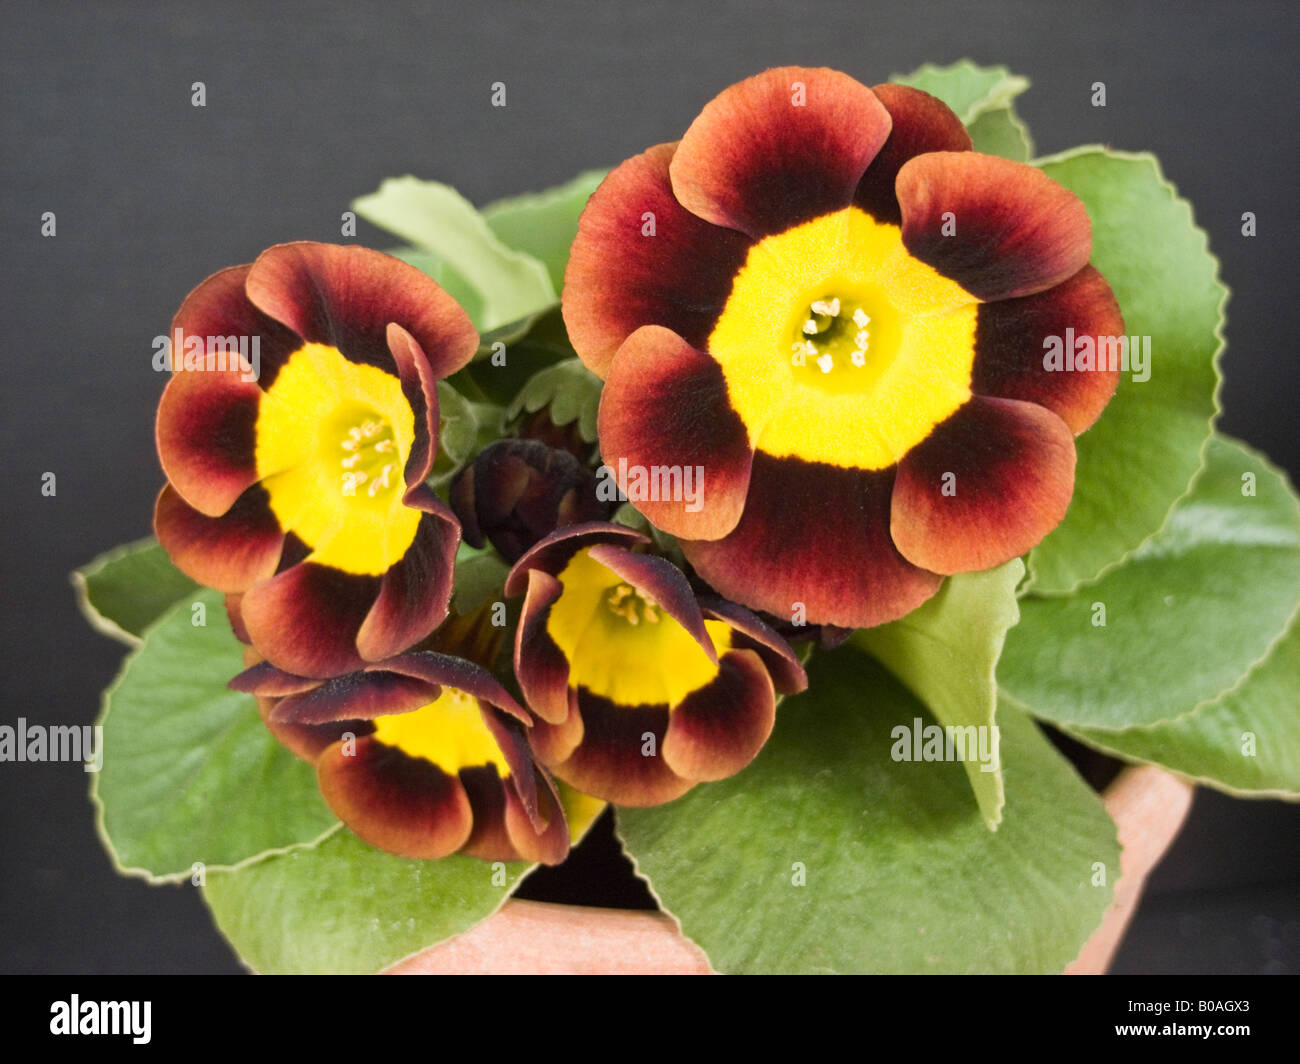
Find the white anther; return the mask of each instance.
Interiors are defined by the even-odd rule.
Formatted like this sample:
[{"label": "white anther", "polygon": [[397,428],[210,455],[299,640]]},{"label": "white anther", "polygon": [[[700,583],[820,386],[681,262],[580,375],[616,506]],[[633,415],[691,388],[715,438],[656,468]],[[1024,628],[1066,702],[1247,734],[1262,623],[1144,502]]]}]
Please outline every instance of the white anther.
[{"label": "white anther", "polygon": [[865,350],[869,342],[869,334],[867,330],[863,329],[856,334],[855,339],[855,345],[860,350]]},{"label": "white anther", "polygon": [[810,318],[811,319],[806,320],[802,328],[803,333],[809,335],[815,335],[818,330],[817,324],[815,320]]},{"label": "white anther", "polygon": [[861,367],[865,365],[865,352],[861,350],[855,350],[851,352],[851,358],[852,364],[856,367]]},{"label": "white anther", "polygon": [[364,438],[368,438],[372,437],[379,432],[380,426],[378,422],[372,420],[364,423],[361,427],[361,433]]},{"label": "white anther", "polygon": [[359,448],[360,444],[359,440],[353,438],[342,441],[341,447],[348,451],[355,451]]},{"label": "white anther", "polygon": [[817,359],[817,364],[820,370],[824,373],[828,373],[833,369],[834,363],[831,354],[824,354]]},{"label": "white anther", "polygon": [[860,307],[854,310],[853,320],[859,329],[864,329],[869,324],[870,320],[869,316]]},{"label": "white anther", "polygon": [[376,452],[388,452],[393,450],[395,445],[394,440],[390,439],[385,439],[375,444],[373,448]]},{"label": "white anther", "polygon": [[834,317],[839,313],[840,305],[838,298],[830,301],[822,300],[818,300],[812,303],[810,309],[816,314]]},{"label": "white anther", "polygon": [[354,454],[342,460],[342,465],[345,469],[349,469],[357,463],[360,459],[361,455],[359,454]]}]

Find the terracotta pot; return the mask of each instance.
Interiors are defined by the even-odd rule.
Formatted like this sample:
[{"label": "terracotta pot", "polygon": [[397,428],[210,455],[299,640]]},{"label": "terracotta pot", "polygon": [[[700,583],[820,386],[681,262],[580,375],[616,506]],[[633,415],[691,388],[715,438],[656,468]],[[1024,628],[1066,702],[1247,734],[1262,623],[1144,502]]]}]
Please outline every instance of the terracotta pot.
[{"label": "terracotta pot", "polygon": [[[681,933],[673,919],[662,913],[571,906],[512,899],[493,915],[461,935],[399,962],[387,971],[398,974],[712,974],[704,953]],[[1102,923],[1067,970],[1067,974],[1102,974],[1108,968],[1134,910],[1148,875],[1166,852],[1183,823],[1191,803],[1193,787],[1153,765],[1126,768],[1103,793],[1105,807],[1115,821],[1123,851],[1114,900]]]}]

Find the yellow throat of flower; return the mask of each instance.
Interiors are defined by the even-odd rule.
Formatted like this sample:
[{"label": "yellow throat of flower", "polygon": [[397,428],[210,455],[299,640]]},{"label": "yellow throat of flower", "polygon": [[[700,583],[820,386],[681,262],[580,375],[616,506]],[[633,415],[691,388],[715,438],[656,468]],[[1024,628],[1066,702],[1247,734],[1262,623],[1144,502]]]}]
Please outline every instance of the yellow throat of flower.
[{"label": "yellow throat of flower", "polygon": [[974,349],[977,299],[905,250],[898,226],[879,223],[858,208],[847,208],[765,238],[751,249],[707,345],[725,375],[731,403],[749,430],[751,444],[776,457],[794,457],[845,467],[880,469],[893,465],[969,398]]},{"label": "yellow throat of flower", "polygon": [[445,688],[435,701],[411,712],[374,718],[374,737],[385,745],[399,749],[409,756],[429,761],[454,777],[461,769],[493,765],[502,779],[509,775],[509,768],[500,748],[482,718],[482,712],[476,699],[460,690]]},{"label": "yellow throat of flower", "polygon": [[[688,694],[716,678],[718,668],[688,631],[657,604],[582,550],[576,553],[559,576],[563,592],[551,607],[546,630],[569,663],[571,686],[579,686],[621,705],[667,704],[674,707]],[[723,621],[705,620],[705,628],[718,655],[730,647],[730,629]]]},{"label": "yellow throat of flower", "polygon": [[258,473],[281,527],[296,534],[313,551],[310,560],[354,574],[379,575],[401,558],[414,540],[420,513],[403,505],[405,461],[414,440],[414,415],[397,377],[377,368],[351,362],[332,346],[310,343],[295,351],[263,394],[256,425],[256,460]]}]

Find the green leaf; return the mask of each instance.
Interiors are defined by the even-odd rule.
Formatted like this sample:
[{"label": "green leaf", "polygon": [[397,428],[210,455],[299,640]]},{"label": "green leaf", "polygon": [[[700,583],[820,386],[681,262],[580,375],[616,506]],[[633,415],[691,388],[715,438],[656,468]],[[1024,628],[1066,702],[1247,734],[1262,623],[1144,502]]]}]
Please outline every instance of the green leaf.
[{"label": "green leaf", "polygon": [[203,893],[217,925],[246,964],[263,974],[373,973],[473,926],[499,908],[529,865],[518,862],[495,864],[462,855],[435,860],[416,860],[397,857],[369,847],[344,828],[315,847],[269,858],[233,872],[209,874]]},{"label": "green leaf", "polygon": [[607,170],[589,170],[561,185],[539,192],[497,201],[485,207],[481,213],[501,243],[528,253],[545,264],[556,292],[561,289],[571,245],[576,235],[579,216],[588,199],[607,174]]},{"label": "green leaf", "polygon": [[581,437],[589,443],[596,441],[597,418],[602,382],[575,357],[542,369],[529,379],[512,404],[507,409],[506,418],[512,420],[525,411],[531,413],[549,406],[549,415],[553,423],[561,426],[577,421]]},{"label": "green leaf", "polygon": [[928,63],[907,75],[895,75],[889,80],[917,88],[943,100],[968,128],[987,112],[1010,108],[1014,99],[1029,87],[1029,79],[1011,73],[1005,66],[980,67],[967,58],[945,67]]},{"label": "green leaf", "polygon": [[452,608],[459,616],[469,614],[487,602],[504,598],[503,589],[510,567],[490,548],[476,549],[463,542],[458,550],[455,572]]},{"label": "green leaf", "polygon": [[979,744],[963,746],[965,771],[989,829],[998,828],[1005,798],[995,717],[997,705],[996,665],[1008,629],[1017,622],[1016,588],[1024,573],[1023,562],[1017,558],[996,569],[950,577],[935,596],[901,620],[854,634],[854,641],[884,664],[930,711],[944,727],[988,729],[990,739],[985,750],[990,756],[981,761]]},{"label": "green leaf", "polygon": [[178,570],[155,539],[151,537],[117,547],[70,574],[81,610],[94,628],[131,646],[139,645],[142,632],[177,600],[195,591],[198,585]]},{"label": "green leaf", "polygon": [[1078,461],[1074,496],[1065,520],[1029,555],[1030,589],[1046,593],[1067,593],[1125,558],[1161,525],[1198,470],[1217,407],[1218,371],[1216,362],[1223,345],[1221,329],[1227,290],[1218,279],[1218,262],[1209,251],[1205,233],[1194,224],[1191,208],[1165,179],[1155,158],[1086,147],[1038,163],[1045,173],[1077,194],[1085,203],[1093,228],[1092,264],[1107,278],[1119,302],[1129,337],[1150,337],[1149,381],[1137,382],[1132,372],[1122,373],[1117,393],[1098,422],[1077,440]]},{"label": "green leaf", "polygon": [[351,206],[361,217],[435,256],[439,264],[449,265],[479,297],[480,304],[472,318],[479,332],[487,332],[541,313],[558,300],[546,266],[528,253],[509,248],[498,239],[479,212],[457,192],[447,185],[408,176],[385,180],[377,192],[356,199]]},{"label": "green leaf", "polygon": [[[91,785],[102,836],[121,871],[157,880],[188,878],[196,861],[212,869],[234,866],[270,852],[313,843],[337,824],[318,792],[314,771],[278,743],[264,727],[253,697],[226,689],[226,682],[243,668],[242,647],[228,629],[220,592],[205,590],[181,600],[146,633],[143,644],[127,658],[120,675],[104,694],[102,764]],[[195,627],[196,605],[201,605],[205,624]]]},{"label": "green leaf", "polygon": [[499,433],[502,410],[492,403],[475,403],[468,400],[446,381],[438,381],[437,388],[439,407],[439,447],[429,479],[434,486],[444,485],[477,454],[485,440],[495,439]]},{"label": "green leaf", "polygon": [[1021,162],[1026,162],[1033,156],[1033,143],[1027,127],[1010,106],[984,112],[968,127],[975,151],[996,155]]},{"label": "green leaf", "polygon": [[618,824],[627,849],[665,907],[679,918],[684,933],[704,949],[715,969],[730,973],[982,972],[1060,972],[1076,955],[1111,900],[1111,887],[1092,885],[1100,861],[1108,884],[1119,871],[1115,830],[1098,799],[1025,716],[1006,706],[1000,711],[1007,801],[1003,825],[991,835],[970,799],[966,776],[954,763],[893,761],[896,729],[908,734],[926,710],[880,666],[851,645],[813,658],[809,692],[782,702],[773,736],[752,766],[729,780],[699,786],[674,803],[653,809],[619,809]]},{"label": "green leaf", "polygon": [[577,357],[569,342],[560,311],[558,307],[536,318],[526,334],[509,341],[503,358],[489,357],[475,359],[450,379],[471,393],[504,406],[512,402],[530,378],[541,369],[560,361]]},{"label": "green leaf", "polygon": [[1004,690],[1036,715],[1068,728],[1121,729],[1173,719],[1221,696],[1265,656],[1293,617],[1300,601],[1300,505],[1281,474],[1262,455],[1217,435],[1206,450],[1206,467],[1160,531],[1123,564],[1069,596],[1022,598],[1020,624],[1009,633],[997,673]]},{"label": "green leaf", "polygon": [[1073,735],[1115,756],[1158,764],[1195,781],[1240,796],[1300,798],[1300,690],[1300,625],[1294,619],[1287,633],[1266,658],[1240,684],[1220,698],[1174,720],[1148,727],[1111,731],[1071,729]]}]

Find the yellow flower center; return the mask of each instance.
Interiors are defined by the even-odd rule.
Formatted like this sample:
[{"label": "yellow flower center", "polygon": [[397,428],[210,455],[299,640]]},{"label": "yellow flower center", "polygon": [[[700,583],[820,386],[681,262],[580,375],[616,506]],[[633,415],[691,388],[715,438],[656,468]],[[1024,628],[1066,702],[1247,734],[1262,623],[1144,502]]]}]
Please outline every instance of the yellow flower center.
[{"label": "yellow flower center", "polygon": [[281,527],[296,534],[313,551],[309,559],[350,573],[380,575],[403,556],[415,537],[420,513],[403,505],[405,462],[414,440],[414,415],[397,377],[375,367],[350,362],[335,347],[309,343],[292,354],[263,395],[256,426],[257,471]]},{"label": "yellow flower center", "polygon": [[464,768],[493,765],[502,779],[509,775],[509,767],[496,741],[482,720],[482,712],[476,699],[462,691],[444,687],[435,701],[411,712],[374,718],[375,738],[386,745],[399,749],[409,756],[429,761],[453,776]]},{"label": "yellow flower center", "polygon": [[752,248],[707,344],[727,380],[730,401],[748,428],[751,444],[776,457],[792,456],[842,467],[881,469],[893,465],[969,398],[974,349],[977,299],[905,250],[898,226],[879,223],[858,208],[847,208],[765,238]]},{"label": "yellow flower center", "polygon": [[[674,707],[688,694],[713,680],[719,670],[692,635],[646,594],[634,589],[615,573],[590,557],[588,549],[577,552],[558,576],[563,590],[549,612],[547,632],[570,664],[570,685],[579,686],[621,705],[666,704]],[[707,619],[704,626],[719,656],[730,646],[730,628],[725,623]]]}]

